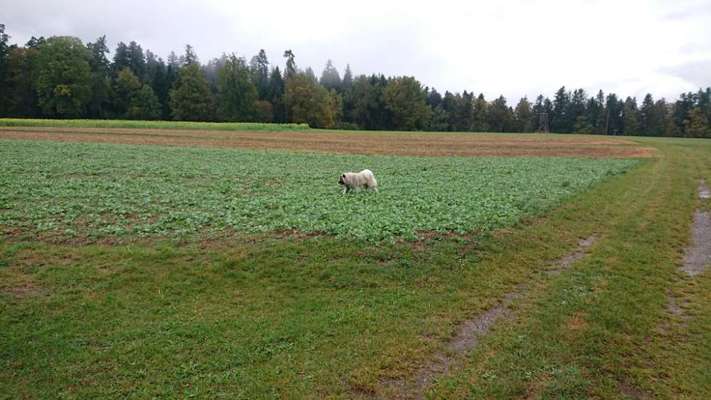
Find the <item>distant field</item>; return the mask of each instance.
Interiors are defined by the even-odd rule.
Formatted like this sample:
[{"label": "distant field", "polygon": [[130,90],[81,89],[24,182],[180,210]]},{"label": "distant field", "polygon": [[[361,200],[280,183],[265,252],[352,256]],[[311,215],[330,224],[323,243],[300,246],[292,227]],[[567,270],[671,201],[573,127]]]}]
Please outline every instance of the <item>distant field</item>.
[{"label": "distant field", "polygon": [[309,129],[308,124],[290,124],[255,123],[205,122],[165,121],[119,120],[89,120],[71,119],[67,120],[45,119],[28,119],[0,118],[0,127],[50,127],[73,128],[118,128],[141,129],[162,129],[215,130],[238,131],[282,131],[305,130]]},{"label": "distant field", "polygon": [[[516,222],[523,216],[537,214],[605,178],[624,172],[638,162],[632,159],[512,158],[431,157],[427,158],[289,153],[226,149],[194,149],[123,145],[18,141],[0,141],[0,183],[5,189],[0,196],[0,224],[10,231],[33,232],[56,237],[164,236],[169,237],[200,233],[213,234],[227,230],[242,232],[264,232],[280,230],[330,234],[342,237],[375,240],[398,238],[416,238],[418,234],[455,232],[461,234],[486,231]],[[360,170],[367,167],[374,171],[380,183],[380,193],[360,193],[343,197],[336,182],[341,171]]]},{"label": "distant field", "polygon": [[476,156],[534,156],[604,158],[651,157],[655,149],[647,146],[642,146],[626,138],[599,136],[540,134],[441,133],[425,132],[388,132],[301,130],[285,131],[268,124],[257,130],[242,129],[233,131],[220,129],[220,123],[214,130],[204,129],[202,123],[197,123],[190,129],[159,129],[62,127],[0,127],[0,138],[32,140],[46,140],[70,142],[90,142],[124,144],[145,144],[171,146],[223,148],[272,149],[347,154],[430,156],[446,157],[451,156],[471,157]]},{"label": "distant field", "polygon": [[[197,124],[194,129],[164,129],[64,127],[0,127],[0,399],[172,398],[394,400],[537,399],[710,399],[711,391],[711,263],[695,265],[696,276],[683,271],[689,248],[695,248],[695,263],[711,251],[710,240],[695,240],[710,233],[711,141],[574,135],[302,131],[217,131]],[[366,167],[376,172],[382,191],[340,195],[338,173]]]}]

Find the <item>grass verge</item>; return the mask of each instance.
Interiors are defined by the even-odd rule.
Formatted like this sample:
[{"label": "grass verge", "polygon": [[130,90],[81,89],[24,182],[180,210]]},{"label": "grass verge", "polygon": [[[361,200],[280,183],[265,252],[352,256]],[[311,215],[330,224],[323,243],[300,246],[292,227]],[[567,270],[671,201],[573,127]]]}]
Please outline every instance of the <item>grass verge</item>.
[{"label": "grass verge", "polygon": [[127,120],[73,119],[66,120],[54,119],[34,119],[0,118],[0,126],[9,127],[50,127],[73,128],[118,128],[141,129],[174,129],[199,130],[244,131],[302,131],[310,129],[307,124],[286,123],[288,124],[239,122],[200,122],[178,121],[159,121]]}]

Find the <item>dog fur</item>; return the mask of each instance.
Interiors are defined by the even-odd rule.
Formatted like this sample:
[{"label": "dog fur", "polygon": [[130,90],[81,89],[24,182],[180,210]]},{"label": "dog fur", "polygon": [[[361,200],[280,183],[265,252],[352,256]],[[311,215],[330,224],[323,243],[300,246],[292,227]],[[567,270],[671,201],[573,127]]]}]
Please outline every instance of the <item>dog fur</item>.
[{"label": "dog fur", "polygon": [[343,194],[359,188],[371,189],[378,193],[377,182],[373,173],[369,169],[365,169],[357,173],[351,172],[345,172],[340,177],[338,183],[344,187]]}]

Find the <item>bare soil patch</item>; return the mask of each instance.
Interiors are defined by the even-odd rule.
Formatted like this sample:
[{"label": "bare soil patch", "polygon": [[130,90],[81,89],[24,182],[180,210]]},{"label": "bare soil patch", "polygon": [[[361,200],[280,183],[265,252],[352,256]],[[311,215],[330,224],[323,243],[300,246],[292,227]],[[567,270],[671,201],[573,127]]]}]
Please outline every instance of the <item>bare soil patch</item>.
[{"label": "bare soil patch", "polygon": [[291,132],[207,131],[156,129],[88,128],[5,128],[0,128],[0,139],[49,140],[68,142],[86,142],[195,147],[262,149],[274,149],[351,154],[404,155],[417,156],[550,156],[607,158],[650,157],[655,153],[653,148],[641,147],[626,139],[575,135],[509,134],[505,135],[472,133],[371,132],[347,132],[325,131]]},{"label": "bare soil patch", "polygon": [[628,382],[618,382],[618,389],[622,394],[628,398],[636,400],[643,400],[649,398],[644,392],[632,384]]},{"label": "bare soil patch", "polygon": [[694,220],[692,228],[692,245],[686,249],[682,270],[692,277],[702,273],[707,265],[711,264],[711,213],[696,211],[694,215]]},{"label": "bare soil patch", "polygon": [[10,295],[17,299],[20,299],[28,297],[37,295],[41,293],[41,289],[35,285],[28,282],[26,282],[20,285],[5,287],[0,288],[0,292]]},{"label": "bare soil patch", "polygon": [[[686,250],[683,263],[681,269],[689,275],[694,276],[704,272],[705,268],[711,264],[711,213],[698,210],[694,214],[694,220],[692,226],[692,243]],[[709,189],[702,179],[699,186],[698,191],[700,199],[706,199],[710,198]]]},{"label": "bare soil patch", "polygon": [[598,238],[594,235],[587,238],[579,240],[577,249],[559,260],[553,263],[554,267],[553,269],[547,271],[548,274],[553,275],[557,275],[564,271],[568,269],[576,262],[581,259],[587,254],[587,250],[596,242]]},{"label": "bare soil patch", "polygon": [[666,309],[668,313],[674,316],[680,317],[683,316],[683,310],[678,303],[676,297],[675,297],[670,293],[668,296],[668,300],[667,307]]},{"label": "bare soil patch", "polygon": [[711,199],[711,190],[706,184],[704,180],[702,180],[700,184],[699,191],[699,196],[702,200]]}]

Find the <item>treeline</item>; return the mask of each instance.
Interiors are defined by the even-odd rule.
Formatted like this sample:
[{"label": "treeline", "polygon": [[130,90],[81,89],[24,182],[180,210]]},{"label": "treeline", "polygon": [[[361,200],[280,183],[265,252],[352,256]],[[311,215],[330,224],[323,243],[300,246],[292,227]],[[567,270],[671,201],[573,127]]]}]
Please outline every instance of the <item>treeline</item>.
[{"label": "treeline", "polygon": [[173,52],[164,60],[135,42],[118,44],[111,60],[104,36],[85,44],[78,38],[62,36],[33,38],[23,46],[11,45],[4,26],[0,26],[0,116],[13,117],[160,119],[199,121],[289,122],[306,123],[313,127],[382,130],[403,130],[591,133],[595,134],[700,137],[711,137],[711,88],[683,94],[673,103],[647,94],[639,105],[635,97],[622,98],[613,93],[590,96],[583,90],[559,89],[552,100],[540,94],[533,103],[524,96],[513,108],[502,95],[492,101],[470,92],[440,94],[436,89],[425,87],[413,77],[387,77],[383,75],[355,76],[347,66],[342,76],[329,60],[318,79],[312,68],[300,69],[291,50],[284,51],[284,69],[272,65],[263,49],[249,61],[234,54],[224,55],[201,64],[191,45],[179,56]]}]

